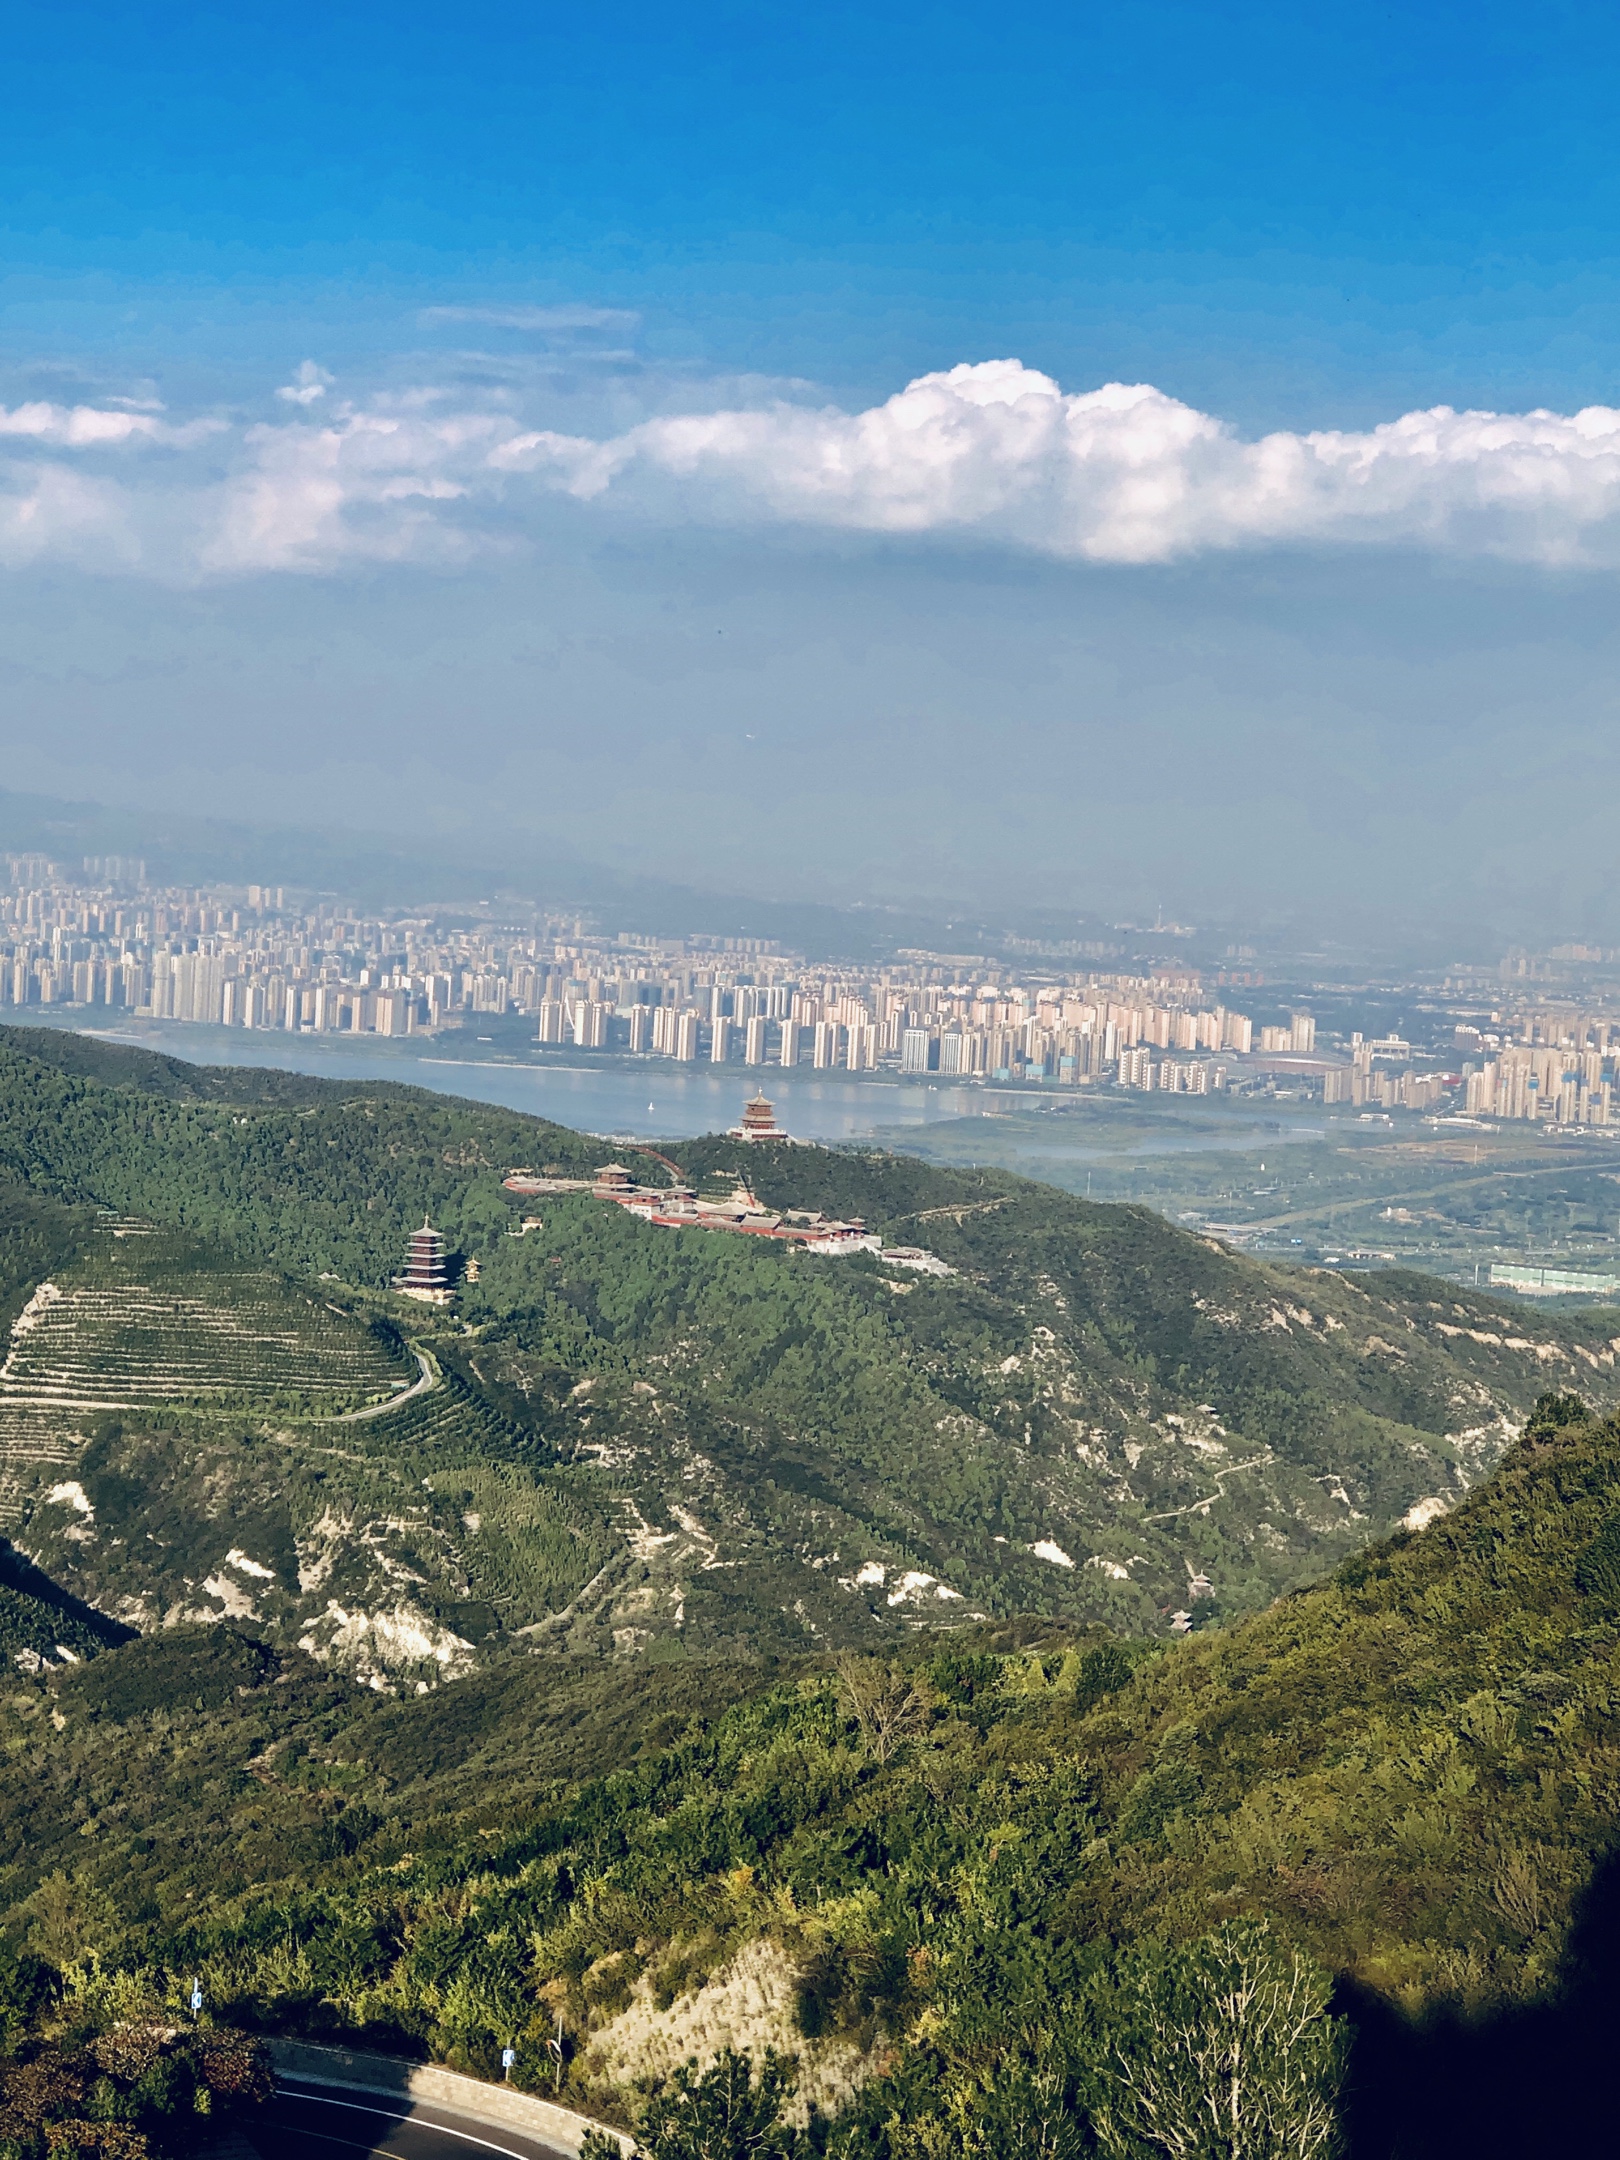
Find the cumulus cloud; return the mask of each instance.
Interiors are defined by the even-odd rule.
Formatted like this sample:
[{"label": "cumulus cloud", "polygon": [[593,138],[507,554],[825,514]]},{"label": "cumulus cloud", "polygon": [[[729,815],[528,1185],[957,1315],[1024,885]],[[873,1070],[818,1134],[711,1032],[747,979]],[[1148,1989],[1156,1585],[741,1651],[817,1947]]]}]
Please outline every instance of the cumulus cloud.
[{"label": "cumulus cloud", "polygon": [[275,394],[281,400],[306,408],[323,399],[334,378],[312,360],[306,359],[299,366],[291,383],[279,387]]},{"label": "cumulus cloud", "polygon": [[115,484],[59,464],[40,462],[23,473],[6,474],[0,484],[0,564],[14,568],[64,557],[91,567],[133,569],[140,554],[122,491]]},{"label": "cumulus cloud", "polygon": [[1218,551],[1308,546],[1411,548],[1539,563],[1620,565],[1620,409],[1511,414],[1432,408],[1362,431],[1277,432],[1254,439],[1152,386],[1112,384],[1076,393],[1011,359],[927,374],[875,407],[855,413],[746,389],[712,394],[709,409],[666,412],[599,436],[532,424],[515,393],[433,383],[356,403],[329,401],[330,376],[308,361],[280,394],[295,410],[270,425],[232,426],[204,460],[121,461],[109,455],[147,441],[182,447],[225,423],[204,419],[179,427],[135,407],[30,404],[0,411],[0,483],[9,555],[108,553],[166,576],[337,571],[350,562],[461,562],[479,550],[517,546],[550,501],[585,516],[948,539],[1082,562],[1154,565]]},{"label": "cumulus cloud", "polygon": [[1431,408],[1364,431],[1280,432],[1246,442],[1220,421],[1150,386],[1115,384],[1068,395],[1050,377],[1005,359],[922,376],[883,404],[860,413],[786,405],[655,418],[603,442],[538,430],[500,445],[494,459],[590,502],[649,474],[681,485],[689,509],[886,534],[964,533],[1062,558],[1149,565],[1213,550],[1309,543],[1411,545],[1558,563],[1620,553],[1620,410],[1594,406],[1568,417],[1541,410],[1518,416]]},{"label": "cumulus cloud", "polygon": [[469,496],[490,448],[512,425],[497,413],[434,413],[430,399],[415,393],[391,409],[341,413],[328,426],[260,426],[247,431],[245,463],[210,500],[198,561],[206,571],[323,570],[348,560],[399,561],[415,558],[459,558],[477,545],[477,536],[445,521],[444,510]]},{"label": "cumulus cloud", "polygon": [[0,407],[0,437],[24,438],[45,446],[79,448],[118,445],[141,439],[158,440],[171,432],[149,410],[131,409],[122,401],[114,401],[120,409],[62,405],[35,400],[10,409]]}]

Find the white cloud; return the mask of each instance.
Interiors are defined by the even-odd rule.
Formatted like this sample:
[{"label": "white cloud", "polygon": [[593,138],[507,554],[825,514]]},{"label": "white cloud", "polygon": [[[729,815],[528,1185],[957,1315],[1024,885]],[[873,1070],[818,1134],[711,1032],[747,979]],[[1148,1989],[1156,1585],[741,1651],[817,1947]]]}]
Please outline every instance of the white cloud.
[{"label": "white cloud", "polygon": [[162,424],[147,411],[79,406],[68,407],[38,400],[9,409],[0,406],[0,437],[24,438],[53,447],[83,448],[122,444],[138,439],[157,439],[165,433]]},{"label": "white cloud", "polygon": [[277,388],[276,397],[306,409],[323,398],[334,378],[313,361],[305,359],[296,370],[293,382]]},{"label": "white cloud", "polygon": [[602,442],[541,431],[514,438],[495,454],[510,469],[531,471],[585,501],[648,475],[680,484],[686,510],[889,534],[969,534],[1058,557],[1122,563],[1157,563],[1212,550],[1308,543],[1408,545],[1553,563],[1616,555],[1620,532],[1620,410],[1594,406],[1572,416],[1434,410],[1410,413],[1367,432],[1276,433],[1247,443],[1220,421],[1149,386],[1116,384],[1068,395],[1049,377],[1007,359],[921,377],[882,405],[857,414],[787,405],[656,418]]},{"label": "white cloud", "polygon": [[140,554],[130,523],[128,502],[118,486],[61,464],[41,462],[0,475],[0,565],[18,567],[40,561],[64,559],[97,568],[135,568]]},{"label": "white cloud", "polygon": [[201,567],[211,571],[324,570],[348,560],[391,561],[465,556],[477,539],[442,520],[443,506],[463,500],[495,436],[512,425],[496,414],[431,413],[426,399],[412,394],[391,409],[340,413],[327,425],[260,426],[247,431],[245,464],[211,499],[199,556]]},{"label": "white cloud", "polygon": [[[0,411],[0,554],[125,562],[167,577],[340,569],[346,562],[463,561],[478,550],[518,545],[552,498],[593,517],[961,539],[1068,560],[1151,565],[1217,551],[1308,546],[1400,547],[1548,564],[1620,564],[1620,411],[1596,406],[1574,414],[1414,411],[1368,431],[1277,432],[1255,440],[1153,387],[1112,384],[1077,394],[1010,359],[923,376],[878,406],[851,413],[749,386],[710,391],[711,409],[664,413],[598,436],[538,426],[524,419],[509,388],[485,393],[430,382],[361,404],[323,404],[331,378],[309,361],[279,394],[297,409],[274,423],[247,427],[205,418],[177,426],[140,409],[34,403]],[[151,442],[179,450],[212,437],[207,463],[174,456],[93,477],[79,469],[86,455]]]}]

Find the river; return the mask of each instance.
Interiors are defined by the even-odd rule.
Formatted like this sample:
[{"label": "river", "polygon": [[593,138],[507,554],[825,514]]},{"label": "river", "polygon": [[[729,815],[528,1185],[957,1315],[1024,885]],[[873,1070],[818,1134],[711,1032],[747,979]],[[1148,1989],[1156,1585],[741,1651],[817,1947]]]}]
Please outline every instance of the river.
[{"label": "river", "polygon": [[[566,1050],[480,1057],[383,1039],[281,1034],[143,1022],[94,1029],[29,1010],[28,1023],[71,1027],[102,1040],[144,1048],[202,1064],[271,1067],[339,1081],[387,1080],[499,1105],[605,1137],[678,1139],[728,1129],[739,1121],[744,1100],[758,1087],[771,1095],[780,1125],[797,1138],[827,1142],[875,1140],[904,1151],[909,1133],[921,1142],[923,1128],[969,1121],[984,1134],[985,1158],[1061,1181],[1058,1165],[1211,1151],[1247,1150],[1293,1138],[1319,1137],[1320,1128],[1280,1131],[1277,1119],[1216,1098],[1121,1096],[1109,1087],[1081,1097],[1055,1091],[853,1077],[776,1068],[677,1066],[665,1059],[575,1062]],[[975,1152],[971,1132],[957,1132],[948,1151],[958,1158]]]}]

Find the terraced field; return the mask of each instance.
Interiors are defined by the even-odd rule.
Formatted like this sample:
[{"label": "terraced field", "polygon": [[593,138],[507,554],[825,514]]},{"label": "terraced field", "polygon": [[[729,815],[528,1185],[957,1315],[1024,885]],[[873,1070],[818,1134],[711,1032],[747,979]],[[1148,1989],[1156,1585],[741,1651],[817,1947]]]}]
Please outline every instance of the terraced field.
[{"label": "terraced field", "polygon": [[[607,1554],[593,1508],[571,1509],[536,1478],[537,1437],[510,1424],[430,1351],[407,1349],[386,1322],[374,1327],[315,1282],[305,1286],[135,1218],[106,1216],[24,1296],[17,1289],[0,1367],[0,1533],[74,1595],[140,1629],[227,1617],[262,1626],[377,1684],[426,1685],[461,1669],[488,1629],[543,1621],[599,1569]],[[446,1497],[436,1496],[424,1470],[451,1477]]]},{"label": "terraced field", "polygon": [[13,1419],[19,1447],[52,1428],[69,1434],[84,1415],[158,1404],[255,1408],[307,1417],[335,1416],[405,1390],[417,1378],[415,1368],[352,1316],[267,1271],[207,1268],[180,1241],[157,1235],[142,1236],[113,1227],[99,1251],[37,1287],[12,1327],[8,1353],[0,1367],[0,1420]]},{"label": "terraced field", "polygon": [[444,1375],[431,1391],[424,1390],[386,1415],[387,1439],[391,1451],[428,1463],[497,1462],[514,1459],[533,1459],[536,1453],[535,1437],[511,1425],[452,1373]]},{"label": "terraced field", "polygon": [[0,1533],[9,1532],[21,1518],[25,1493],[55,1469],[66,1472],[77,1459],[89,1437],[87,1416],[64,1408],[14,1401],[0,1401]]}]

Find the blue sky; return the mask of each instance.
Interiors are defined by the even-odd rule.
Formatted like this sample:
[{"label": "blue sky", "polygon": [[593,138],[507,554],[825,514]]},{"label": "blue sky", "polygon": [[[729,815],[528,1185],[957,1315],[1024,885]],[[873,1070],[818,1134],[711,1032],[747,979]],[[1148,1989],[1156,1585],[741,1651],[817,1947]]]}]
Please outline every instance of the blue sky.
[{"label": "blue sky", "polygon": [[891,892],[1233,914],[1307,907],[1341,923],[1419,908],[1492,935],[1620,935],[1604,813],[1613,796],[1614,577],[1620,554],[1620,292],[1616,18],[1593,7],[638,8],[353,7],[16,8],[0,96],[0,731],[13,784],[318,822],[467,830],[492,819],[710,884],[821,895]]}]

